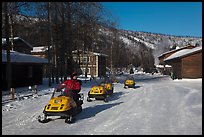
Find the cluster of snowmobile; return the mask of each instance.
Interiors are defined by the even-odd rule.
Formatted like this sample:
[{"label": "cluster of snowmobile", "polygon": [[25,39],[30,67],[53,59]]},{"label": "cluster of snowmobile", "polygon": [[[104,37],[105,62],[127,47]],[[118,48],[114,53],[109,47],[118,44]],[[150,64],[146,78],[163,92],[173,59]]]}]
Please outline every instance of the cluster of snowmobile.
[{"label": "cluster of snowmobile", "polygon": [[[75,102],[72,97],[66,96],[62,93],[65,91],[61,90],[54,90],[54,91],[49,101],[45,106],[43,112],[43,114],[38,116],[38,121],[42,123],[46,123],[51,120],[47,117],[52,116],[60,116],[60,117],[65,119],[65,123],[69,123],[67,124],[73,123],[74,116],[82,111],[82,106],[84,98],[84,97],[83,93],[79,93],[79,98],[78,102]],[[114,88],[112,81],[108,79],[106,79],[101,82],[101,83],[97,85],[92,87],[88,93],[87,99],[87,103],[88,102],[94,101],[92,99],[98,100],[102,100],[105,102],[109,101],[106,99],[111,96],[113,94]],[[135,82],[133,78],[132,77],[128,77],[125,81],[124,84],[124,88],[134,88],[135,86]]]}]

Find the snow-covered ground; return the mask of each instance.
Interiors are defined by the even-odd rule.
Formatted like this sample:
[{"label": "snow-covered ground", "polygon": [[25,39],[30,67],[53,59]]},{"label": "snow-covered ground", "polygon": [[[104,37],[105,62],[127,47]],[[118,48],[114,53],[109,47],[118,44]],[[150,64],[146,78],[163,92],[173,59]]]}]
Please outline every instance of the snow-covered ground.
[{"label": "snow-covered ground", "polygon": [[91,87],[96,84],[99,83],[100,79],[84,82],[83,83],[81,92],[84,93],[84,103],[82,112],[76,116],[76,121],[72,124],[66,124],[63,119],[58,119],[58,117],[52,117],[53,120],[44,124],[38,122],[37,118],[42,112],[45,105],[49,100],[53,89],[56,85],[50,88],[47,87],[47,83],[38,87],[39,97],[25,96],[26,92],[32,95],[32,91],[25,91],[28,89],[22,88],[16,89],[16,93],[24,90],[24,92],[19,93],[20,99],[15,101],[6,101],[11,97],[7,95],[2,96],[2,135],[13,135],[17,134],[26,135],[36,135],[40,134],[59,135],[63,134],[64,135],[96,135],[100,134],[111,135],[184,135],[202,135],[202,79],[191,79],[173,80],[168,76],[162,76],[157,74],[153,75],[147,74],[133,74],[136,81],[136,89],[123,89],[123,83],[127,75],[122,75],[118,78],[120,83],[114,83],[114,92],[112,96],[108,98],[108,102],[104,102],[99,100],[90,102],[86,101],[87,94]]}]

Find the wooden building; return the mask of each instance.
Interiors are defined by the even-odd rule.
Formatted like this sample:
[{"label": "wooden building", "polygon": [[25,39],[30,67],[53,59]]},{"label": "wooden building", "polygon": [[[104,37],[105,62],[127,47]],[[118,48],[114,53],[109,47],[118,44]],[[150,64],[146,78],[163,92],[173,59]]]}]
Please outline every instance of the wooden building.
[{"label": "wooden building", "polygon": [[[12,88],[22,87],[36,85],[42,84],[43,80],[42,69],[43,69],[43,65],[48,63],[48,60],[43,58],[36,57],[28,54],[21,53],[14,51],[10,51],[11,66],[11,70]],[[2,90],[7,90],[8,86],[7,79],[7,70],[6,72],[7,64],[7,58],[6,56],[7,54],[5,50],[2,50],[2,85]]]},{"label": "wooden building", "polygon": [[44,58],[48,59],[48,47],[46,46],[41,46],[37,47],[33,47],[33,51],[32,49],[31,54],[35,56]]},{"label": "wooden building", "polygon": [[186,78],[202,78],[202,46],[201,46],[190,49],[185,49],[178,51],[165,59],[164,60],[165,64],[168,64],[172,66],[172,70],[174,75],[176,76],[174,77],[179,79]]},{"label": "wooden building", "polygon": [[[20,53],[31,54],[31,50],[33,49],[33,46],[23,39],[19,37],[14,37],[13,40],[13,48],[12,45],[10,50],[20,52]],[[7,50],[6,42],[6,38],[2,38],[2,48],[3,50]],[[10,43],[12,39],[10,37],[9,39]]]},{"label": "wooden building", "polygon": [[190,45],[188,45],[177,49],[171,50],[163,53],[159,56],[158,57],[159,61],[159,65],[156,65],[158,71],[159,69],[160,73],[165,74],[171,75],[170,74],[172,70],[172,67],[164,62],[164,60],[173,54],[181,50],[186,49],[191,49],[195,47],[196,46]]},{"label": "wooden building", "polygon": [[[33,47],[33,50],[31,51],[31,55],[38,57],[39,57],[43,58],[48,59],[48,46],[41,46],[37,47]],[[48,77],[48,65],[45,65],[43,68],[43,77]]]},{"label": "wooden building", "polygon": [[164,65],[165,64],[164,59],[168,57],[178,51],[185,49],[191,49],[195,47],[196,46],[190,45],[176,49],[168,51],[163,53],[159,56],[158,57],[159,61],[159,65]]},{"label": "wooden building", "polygon": [[[92,77],[97,77],[106,76],[106,59],[108,56],[104,54],[93,52],[87,51],[83,52],[82,50],[74,50],[76,51],[72,51],[73,58],[73,62],[72,64],[74,68],[66,71],[68,71],[68,74],[70,70],[71,71],[75,70],[76,71],[80,74],[84,75],[86,74],[91,76]],[[31,52],[31,54],[38,57],[47,58],[48,47],[46,46],[41,46],[39,47],[33,47],[33,49]],[[70,66],[69,61],[68,65],[68,69]],[[46,73],[46,69],[44,72]]]},{"label": "wooden building", "polygon": [[[86,52],[88,51],[83,52],[82,50],[76,50],[72,52],[73,56],[73,59],[76,65],[78,64],[80,65],[78,65],[82,73],[82,75],[91,75],[91,77],[99,77],[106,76],[106,60],[108,56],[104,54],[93,52]],[[77,69],[77,67],[74,68]]]}]

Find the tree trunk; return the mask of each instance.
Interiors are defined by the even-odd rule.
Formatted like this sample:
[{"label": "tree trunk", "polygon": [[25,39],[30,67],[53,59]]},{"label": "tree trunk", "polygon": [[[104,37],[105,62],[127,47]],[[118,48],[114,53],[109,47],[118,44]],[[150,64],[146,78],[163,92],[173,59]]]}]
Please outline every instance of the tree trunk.
[{"label": "tree trunk", "polygon": [[5,29],[6,39],[7,53],[7,70],[6,68],[7,72],[7,76],[6,74],[7,78],[7,82],[8,90],[10,90],[12,86],[11,73],[11,68],[10,53],[10,49],[9,34],[9,18],[8,13],[9,15],[8,10],[8,6],[6,1],[4,4],[5,23]]},{"label": "tree trunk", "polygon": [[48,14],[49,28],[49,32],[48,36],[49,34],[48,45],[48,81],[49,79],[48,83],[49,87],[52,85],[51,80],[51,64],[50,59],[51,61],[51,55],[49,54],[51,54],[50,50],[51,42],[51,2],[49,2],[48,5]]}]

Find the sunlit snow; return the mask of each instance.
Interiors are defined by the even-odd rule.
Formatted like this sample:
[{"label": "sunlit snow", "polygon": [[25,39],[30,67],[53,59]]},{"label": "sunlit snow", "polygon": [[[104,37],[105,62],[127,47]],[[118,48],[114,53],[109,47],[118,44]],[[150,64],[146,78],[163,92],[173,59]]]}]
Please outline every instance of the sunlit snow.
[{"label": "sunlit snow", "polygon": [[[88,92],[92,86],[99,83],[100,79],[84,82],[83,83],[81,92],[84,93],[84,103],[82,112],[76,116],[76,121],[72,124],[66,124],[63,119],[59,119],[53,116],[53,120],[45,124],[39,123],[37,118],[42,112],[45,104],[49,101],[52,92],[56,84],[49,88],[46,80],[43,85],[38,85],[38,96],[32,96],[33,91],[28,89],[28,87],[16,89],[20,97],[14,101],[8,101],[11,96],[6,94],[2,96],[2,135],[13,135],[17,134],[26,135],[74,135],[100,135],[98,134],[107,135],[184,135],[202,135],[202,79],[192,79],[172,80],[169,76],[165,76],[158,74],[151,75],[151,74],[138,73],[133,75],[136,82],[136,89],[124,89],[124,81],[128,74],[117,76],[119,83],[114,83],[114,92],[112,96],[108,98],[108,102],[104,102],[100,100],[95,100],[91,102],[87,102],[86,99]],[[32,94],[29,96],[25,96],[28,94]]]}]

